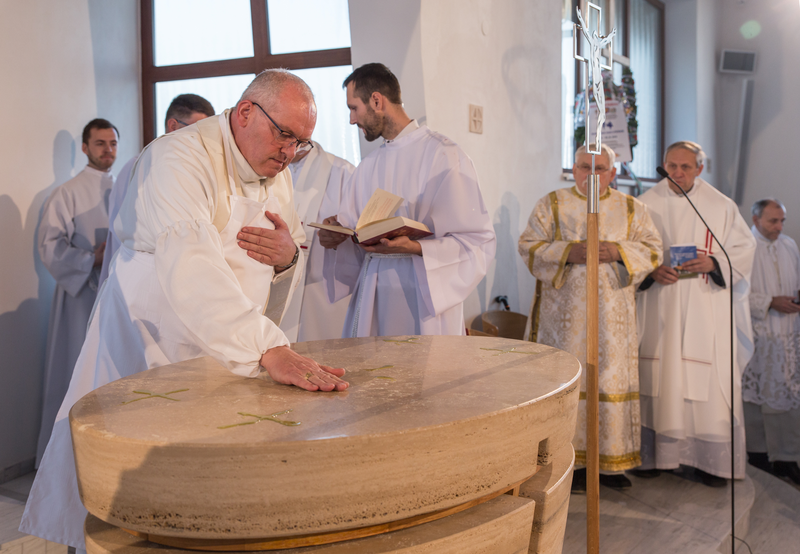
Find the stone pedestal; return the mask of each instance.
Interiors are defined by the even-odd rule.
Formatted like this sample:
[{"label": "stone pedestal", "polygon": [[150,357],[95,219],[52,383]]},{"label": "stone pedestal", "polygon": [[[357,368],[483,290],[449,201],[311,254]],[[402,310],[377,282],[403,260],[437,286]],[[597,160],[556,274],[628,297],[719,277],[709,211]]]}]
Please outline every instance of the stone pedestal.
[{"label": "stone pedestal", "polygon": [[[346,368],[350,389],[339,393],[312,393],[260,379],[244,379],[231,374],[211,359],[203,358],[157,368],[106,385],[79,400],[70,415],[80,495],[91,516],[87,523],[87,547],[91,553],[104,551],[100,537],[116,531],[102,526],[102,522],[180,547],[245,550],[299,546],[384,533],[383,542],[408,525],[431,529],[455,543],[469,536],[468,526],[503,528],[502,536],[513,536],[512,527],[532,534],[524,515],[534,507],[527,500],[503,496],[484,501],[537,475],[522,487],[523,495],[536,500],[535,539],[544,546],[563,536],[562,505],[560,484],[569,480],[570,463],[563,465],[575,424],[580,366],[575,357],[545,346],[502,338],[426,336],[329,340],[296,344],[295,350],[324,364]],[[142,548],[146,542],[132,536],[127,548]],[[446,527],[461,521],[464,529]],[[536,474],[543,467],[551,477]],[[512,544],[502,552],[517,552]],[[462,549],[458,552],[498,551]]]}]

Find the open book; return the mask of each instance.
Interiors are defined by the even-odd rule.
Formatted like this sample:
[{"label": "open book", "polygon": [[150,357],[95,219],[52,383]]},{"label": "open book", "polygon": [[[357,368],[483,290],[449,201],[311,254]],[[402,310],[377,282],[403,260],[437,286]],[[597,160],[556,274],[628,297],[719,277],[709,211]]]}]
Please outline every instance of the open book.
[{"label": "open book", "polygon": [[395,212],[403,202],[402,198],[386,191],[378,188],[373,194],[359,218],[355,230],[340,226],[317,223],[310,223],[309,226],[351,236],[355,242],[368,246],[378,244],[382,238],[390,239],[401,236],[407,236],[412,240],[417,240],[434,234],[422,223],[401,216],[393,217],[388,217]]}]

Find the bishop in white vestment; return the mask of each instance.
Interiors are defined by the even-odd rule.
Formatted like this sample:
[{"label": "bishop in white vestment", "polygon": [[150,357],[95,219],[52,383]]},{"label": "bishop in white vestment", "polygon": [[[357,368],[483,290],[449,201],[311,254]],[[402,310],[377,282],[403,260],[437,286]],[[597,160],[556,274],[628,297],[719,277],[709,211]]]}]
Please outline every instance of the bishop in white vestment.
[{"label": "bishop in white vestment", "polygon": [[[694,278],[679,279],[672,268],[661,266],[641,287],[644,291],[636,301],[642,330],[639,360],[643,435],[642,444],[642,469],[676,469],[682,464],[696,468],[715,478],[731,478],[731,448],[730,405],[735,404],[735,478],[744,478],[744,432],[741,396],[741,374],[752,353],[752,337],[748,301],[749,283],[755,246],[755,241],[736,204],[698,176],[702,168],[702,155],[679,146],[667,152],[666,167],[672,177],[682,184],[695,205],[726,249],[733,265],[733,283],[729,282],[729,266],[718,246],[684,197],[671,189],[667,180],[663,180],[639,198],[647,207],[663,239],[665,260],[669,260],[669,246],[691,244],[696,246],[698,257],[693,263],[715,264]],[[735,348],[733,392],[731,386],[729,289],[732,285],[734,294]],[[663,272],[674,274],[667,285],[659,281]],[[703,479],[711,487],[725,484]]]},{"label": "bishop in white vestment", "polygon": [[800,455],[800,306],[797,302],[800,289],[800,250],[793,239],[781,232],[786,213],[782,205],[771,199],[764,199],[753,205],[753,224],[751,229],[757,244],[751,282],[750,305],[755,348],[753,356],[744,371],[742,390],[746,426],[747,451],[752,464],[754,457],[769,458],[760,467],[781,476],[786,476],[800,485],[800,470],[797,465]]},{"label": "bishop in white vestment", "polygon": [[[605,472],[618,472],[638,466],[640,462],[640,426],[635,303],[635,288],[662,260],[661,239],[643,204],[634,198],[608,187],[614,172],[613,161],[602,155],[597,158],[598,167],[603,164],[598,210],[601,251],[599,274],[599,315],[600,469]],[[536,281],[536,292],[531,312],[529,340],[564,350],[576,356],[586,366],[586,270],[585,259],[587,223],[586,178],[591,171],[591,155],[579,150],[573,170],[577,185],[552,192],[538,201],[519,240],[519,252]],[[583,373],[577,424],[573,441],[578,466],[586,466],[586,377]]]},{"label": "bishop in white vestment", "polygon": [[294,185],[295,205],[306,235],[306,241],[300,247],[305,260],[305,277],[296,290],[281,323],[281,327],[290,342],[296,342],[340,338],[350,297],[346,296],[332,303],[328,301],[322,274],[324,248],[320,245],[316,230],[308,223],[321,222],[324,218],[337,214],[343,188],[355,168],[348,161],[326,152],[319,143],[312,141],[314,148],[300,160],[296,159],[289,165]]},{"label": "bishop in white vestment", "polygon": [[[107,383],[147,369],[203,356],[213,357],[232,372],[243,377],[270,377],[277,382],[297,385],[309,390],[344,390],[348,385],[338,378],[344,371],[320,365],[285,348],[289,343],[276,324],[264,315],[271,290],[300,279],[302,260],[297,246],[306,240],[295,209],[289,172],[284,170],[297,149],[313,132],[316,116],[311,92],[300,79],[282,70],[266,70],[249,86],[236,108],[155,140],[141,154],[114,227],[122,245],[98,298],[83,347],[22,518],[20,531],[79,548],[84,548],[83,524],[86,514],[79,497],[68,420],[69,410],[83,395]],[[245,238],[262,230],[260,246],[245,248]],[[263,107],[267,107],[292,133],[277,128]]]},{"label": "bishop in white vestment", "polygon": [[[109,127],[102,129],[95,127],[90,129],[90,143],[82,144],[90,162],[79,174],[54,190],[44,205],[38,229],[38,250],[43,263],[56,281],[56,286],[50,313],[45,363],[42,419],[37,446],[36,467],[40,464],[52,431],[58,410],[67,391],[72,373],[86,335],[86,328],[97,294],[100,269],[95,252],[102,249],[108,230],[108,210],[109,196],[114,180],[110,170],[116,156],[116,131]],[[98,138],[108,143],[103,150],[93,153]]]}]

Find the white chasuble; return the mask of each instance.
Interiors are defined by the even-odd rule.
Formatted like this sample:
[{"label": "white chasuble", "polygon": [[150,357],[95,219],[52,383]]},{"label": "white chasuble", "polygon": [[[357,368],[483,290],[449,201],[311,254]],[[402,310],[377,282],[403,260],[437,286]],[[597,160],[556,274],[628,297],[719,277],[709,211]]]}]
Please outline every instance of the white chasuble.
[{"label": "white chasuble", "polygon": [[[293,204],[290,172],[284,171],[271,179],[261,177],[250,167],[231,136],[222,132],[229,123],[227,112],[156,139],[140,155],[114,227],[122,245],[97,300],[66,397],[58,413],[52,435],[28,500],[19,530],[59,543],[84,549],[83,523],[86,515],[78,494],[68,417],[72,405],[85,394],[111,381],[154,367],[202,356],[212,356],[234,373],[246,377],[260,376],[260,356],[270,348],[289,344],[277,325],[263,315],[264,307],[250,298],[264,298],[272,285],[300,278],[303,264],[261,282],[250,279],[260,290],[248,290],[234,271],[250,263],[255,273],[263,266],[230,244],[236,242],[236,230],[227,227],[247,202],[228,197],[234,186],[237,198],[279,208],[297,246],[306,240]],[[270,267],[263,275],[273,275]]]},{"label": "white chasuble", "polygon": [[86,328],[98,288],[99,267],[94,267],[94,250],[106,240],[108,228],[108,199],[114,179],[111,173],[97,170],[87,166],[74,178],[55,189],[44,204],[38,230],[38,249],[42,262],[54,278],[56,283],[49,321],[45,363],[42,419],[37,446],[36,467],[40,463],[49,439],[57,413],[67,391],[72,373],[86,335]]},{"label": "white chasuble", "polygon": [[280,326],[290,342],[296,342],[340,338],[350,296],[346,296],[333,303],[329,302],[325,289],[322,273],[324,250],[317,237],[317,229],[310,227],[309,223],[320,222],[327,217],[337,214],[344,184],[352,174],[354,166],[347,161],[327,152],[317,143],[313,141],[314,147],[301,161],[289,165],[292,174],[296,209],[306,234],[306,241],[301,247],[301,251],[306,260],[305,278],[297,288]]},{"label": "white chasuble", "polygon": [[352,293],[342,337],[405,335],[465,335],[463,302],[483,278],[495,254],[496,241],[491,219],[485,207],[472,161],[455,142],[423,126],[413,129],[417,122],[412,122],[395,140],[387,142],[364,158],[345,187],[337,219],[346,227],[353,228],[375,189],[381,188],[401,197],[405,200],[395,214],[424,223],[435,235],[419,241],[424,255],[369,255],[352,241],[347,240],[334,249],[325,249],[323,276],[329,300],[334,302]]},{"label": "white chasuble", "polygon": [[[599,332],[600,470],[619,471],[640,465],[640,415],[639,410],[638,347],[636,335],[635,288],[662,260],[661,239],[644,206],[638,200],[610,188],[599,198],[599,240],[616,244],[622,262],[599,264]],[[537,203],[519,240],[519,252],[537,282],[531,315],[529,340],[564,350],[576,356],[586,366],[586,265],[566,263],[571,247],[586,240],[586,198],[573,187],[551,192]],[[573,440],[577,464],[586,465],[586,421],[585,414],[586,382],[585,371],[582,376],[577,426]]]},{"label": "white chasuble", "polygon": [[662,236],[666,260],[670,245],[694,244],[698,252],[713,256],[718,263],[725,286],[718,286],[708,274],[680,280],[672,285],[653,284],[638,297],[638,314],[643,327],[640,349],[640,369],[643,436],[643,468],[672,469],[684,464],[724,478],[730,478],[730,426],[731,380],[729,287],[733,285],[735,333],[734,388],[733,393],[736,415],[736,478],[744,478],[744,433],[742,423],[741,382],[742,371],[752,354],[752,335],[748,302],[749,282],[755,248],[755,240],[734,203],[699,177],[688,195],[728,252],[733,265],[733,283],[729,283],[729,266],[724,255],[684,197],[671,191],[665,179],[641,196]]}]

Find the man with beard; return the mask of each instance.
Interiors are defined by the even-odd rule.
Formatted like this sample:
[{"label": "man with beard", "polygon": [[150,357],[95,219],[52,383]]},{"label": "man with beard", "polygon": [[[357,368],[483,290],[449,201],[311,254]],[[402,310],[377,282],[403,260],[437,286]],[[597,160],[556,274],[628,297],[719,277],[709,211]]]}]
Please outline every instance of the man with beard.
[{"label": "man with beard", "polygon": [[103,262],[108,225],[108,196],[114,180],[110,170],[116,158],[119,135],[116,128],[107,120],[97,118],[85,125],[82,136],[82,151],[88,158],[88,164],[79,174],[54,190],[44,205],[38,229],[38,250],[43,263],[56,281],[56,287],[50,313],[46,351],[42,420],[38,439],[36,465],[40,463],[52,431],[57,412],[67,391],[73,369],[85,337],[87,323],[97,294],[100,269]]},{"label": "man with beard", "polygon": [[325,250],[323,276],[331,303],[352,293],[342,337],[402,335],[465,335],[463,302],[484,276],[495,254],[496,241],[492,223],[484,204],[473,164],[461,148],[449,139],[411,120],[403,108],[399,82],[388,68],[376,62],[357,68],[344,82],[351,123],[360,126],[369,142],[383,136],[385,142],[361,162],[343,191],[338,216],[324,219],[326,223],[354,228],[374,191],[379,188],[403,198],[404,202],[395,214],[424,223],[433,232],[433,236],[419,241],[403,237],[382,240],[375,246],[365,247],[346,240],[343,234],[320,230],[318,237]]}]

